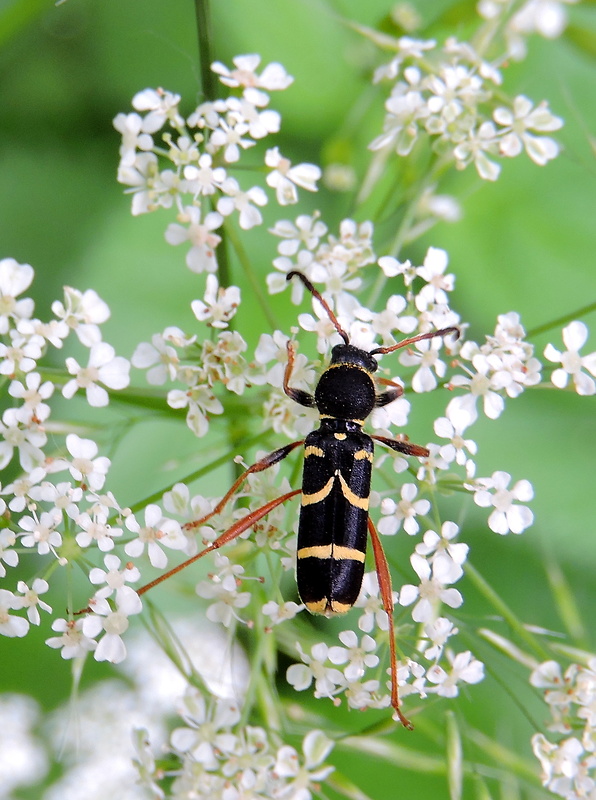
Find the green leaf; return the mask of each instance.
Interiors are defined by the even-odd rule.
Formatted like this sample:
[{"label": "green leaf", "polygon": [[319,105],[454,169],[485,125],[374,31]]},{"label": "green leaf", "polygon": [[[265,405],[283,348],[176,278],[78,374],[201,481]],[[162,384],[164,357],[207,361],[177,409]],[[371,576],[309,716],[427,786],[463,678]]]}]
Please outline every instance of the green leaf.
[{"label": "green leaf", "polygon": [[564,38],[572,44],[585,55],[596,59],[596,31],[592,31],[585,28],[573,25],[569,25],[564,32]]}]

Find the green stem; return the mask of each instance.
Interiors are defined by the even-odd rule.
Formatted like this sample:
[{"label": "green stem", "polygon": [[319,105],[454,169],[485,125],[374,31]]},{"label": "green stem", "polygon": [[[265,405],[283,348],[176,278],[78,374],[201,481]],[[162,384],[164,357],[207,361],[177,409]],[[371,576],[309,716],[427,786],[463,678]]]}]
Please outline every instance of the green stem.
[{"label": "green stem", "polygon": [[532,650],[543,661],[547,660],[550,656],[548,652],[538,641],[535,636],[528,631],[513,611],[472,565],[468,560],[465,565],[465,573],[470,579],[476,588],[504,619],[511,628]]},{"label": "green stem", "polygon": [[[162,488],[156,492],[130,506],[132,512],[135,513],[149,504],[161,501],[164,493],[171,490],[176,483],[180,483],[190,484],[223,465],[230,464],[233,458],[231,450],[227,450],[225,454],[211,461],[210,463]],[[243,441],[243,448],[248,448],[265,440],[269,433],[267,430]]]},{"label": "green stem", "polygon": [[531,338],[540,334],[565,325],[570,322],[595,311],[596,311],[596,301],[563,316],[544,324],[531,329],[527,333],[527,337]]},{"label": "green stem", "polygon": [[226,222],[224,226],[228,239],[233,247],[240,262],[244,273],[249,282],[265,318],[272,329],[279,329],[280,326],[268,303],[268,299],[263,290],[259,281],[252,268],[251,262],[242,244],[242,241],[233,225]]},{"label": "green stem", "polygon": [[216,100],[217,88],[217,80],[215,74],[211,71],[212,57],[212,42],[213,38],[209,0],[195,0],[195,11],[197,26],[201,79],[203,94],[206,100],[211,101]]},{"label": "green stem", "polygon": [[[203,96],[206,101],[213,101],[217,98],[218,90],[218,79],[210,67],[213,61],[212,46],[213,40],[212,23],[209,0],[195,0],[195,13],[197,24],[197,28],[201,81]],[[231,276],[225,230],[221,230],[221,241],[217,248],[217,273],[219,285],[225,288],[231,284]]]}]

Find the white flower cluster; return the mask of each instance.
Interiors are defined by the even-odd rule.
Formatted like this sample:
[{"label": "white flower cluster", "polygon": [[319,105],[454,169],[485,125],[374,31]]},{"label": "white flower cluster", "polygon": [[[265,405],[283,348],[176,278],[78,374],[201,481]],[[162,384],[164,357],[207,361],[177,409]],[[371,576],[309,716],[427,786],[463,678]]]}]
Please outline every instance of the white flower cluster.
[{"label": "white flower cluster", "polygon": [[[170,757],[180,761],[173,780],[168,786],[168,797],[175,800],[191,797],[212,800],[241,800],[245,798],[270,798],[274,800],[310,800],[317,788],[317,784],[329,776],[334,768],[324,763],[333,748],[333,742],[320,730],[311,730],[303,737],[301,754],[291,745],[275,746],[265,728],[240,724],[241,712],[236,702],[222,698],[208,705],[197,689],[189,688],[182,699],[180,714],[186,726],[174,729],[170,738]],[[151,791],[154,797],[165,797],[160,785],[165,773],[156,762],[143,731],[137,738],[137,764],[142,785]]]},{"label": "white flower cluster", "polygon": [[370,148],[384,158],[393,150],[401,157],[408,156],[423,137],[428,137],[441,158],[451,160],[459,170],[473,163],[480,177],[485,180],[496,181],[501,168],[493,157],[515,157],[524,152],[539,166],[558,156],[559,148],[556,142],[546,134],[559,129],[563,121],[552,114],[544,101],[535,106],[526,96],[520,94],[503,106],[502,92],[497,90],[503,81],[497,63],[486,62],[470,45],[451,38],[440,48],[434,40],[418,41],[405,37],[395,41],[396,56],[376,73],[376,81],[387,79],[392,82],[391,94],[385,104],[386,114],[382,133],[371,142]]},{"label": "white flower cluster", "polygon": [[[72,557],[72,545],[103,554],[104,566],[92,568],[89,577],[94,593],[84,615],[53,619],[54,636],[47,641],[67,659],[93,652],[95,659],[119,662],[127,656],[123,638],[131,616],[141,612],[141,600],[130,584],[140,581],[139,566],[112,553],[124,536],[124,554],[135,561],[145,553],[154,568],[166,569],[168,548],[193,555],[199,547],[185,523],[209,514],[215,501],[191,494],[182,483],[163,496],[164,509],[152,502],[138,515],[121,506],[111,492],[102,493],[111,466],[94,441],[70,432],[64,439],[64,455],[45,455],[53,382],[43,382],[35,367],[48,346],[59,347],[71,329],[96,358],[84,371],[65,360],[63,392],[70,396],[75,373],[92,406],[110,398],[106,391],[128,383],[128,363],[106,352],[98,326],[110,313],[95,293],[66,289],[64,303],[54,303],[55,321],[45,324],[33,318],[33,303],[19,297],[31,282],[32,268],[9,260],[0,262],[0,287],[5,312],[0,319],[5,340],[14,343],[20,335],[21,349],[4,345],[4,373],[12,377],[8,389],[16,405],[2,415],[0,451],[5,466],[17,455],[25,475],[2,488],[2,509],[10,514],[0,532],[0,576],[5,578],[27,550],[60,565]],[[461,576],[468,551],[454,522],[444,522],[439,533],[426,521],[432,505],[425,492],[459,467],[477,505],[490,509],[488,524],[495,533],[520,533],[532,523],[530,483],[521,479],[510,488],[511,475],[498,470],[490,477],[474,479],[476,444],[464,434],[478,417],[478,399],[489,419],[500,416],[505,401],[538,384],[542,369],[516,313],[499,316],[495,331],[482,346],[470,341],[451,346],[456,357],[449,362],[439,357],[442,341],[420,342],[400,355],[401,364],[411,370],[408,382],[416,392],[432,391],[441,382],[458,392],[435,423],[435,433],[448,443],[429,447],[431,453],[418,470],[419,485],[405,481],[399,498],[388,492],[373,495],[373,505],[380,505],[379,532],[387,537],[402,529],[415,539],[410,563],[418,581],[401,586],[394,599],[420,628],[417,658],[408,658],[399,666],[403,693],[456,695],[460,681],[473,683],[482,678],[482,666],[469,651],[456,653],[448,641],[458,630],[441,608],[460,608],[464,598],[454,586]],[[372,349],[378,337],[389,346],[402,336],[463,323],[448,305],[454,282],[445,252],[431,247],[420,267],[385,256],[377,261],[385,277],[403,280],[403,294],[391,294],[382,310],[375,313],[361,305],[355,295],[374,259],[371,224],[343,220],[338,237],[331,236],[317,213],[277,224],[271,233],[280,238],[280,256],[269,282],[271,292],[283,288],[287,272],[297,265],[322,286],[324,296],[354,341]],[[168,391],[169,405],[186,408],[191,429],[202,435],[208,428],[208,413],[222,413],[223,405],[213,392],[218,385],[240,395],[252,383],[269,385],[273,392],[262,408],[272,426],[293,436],[315,426],[313,411],[298,415],[281,389],[288,355],[286,333],[262,334],[252,363],[245,360],[246,345],[240,334],[225,329],[241,303],[237,287],[222,290],[210,274],[203,300],[192,302],[198,321],[211,327],[216,337],[202,342],[174,327],[138,346],[131,362],[148,370],[147,378],[155,387],[176,379],[187,387]],[[316,695],[338,699],[343,694],[351,707],[385,707],[389,701],[377,650],[386,637],[387,620],[373,575],[368,575],[359,600],[361,639],[346,630],[336,647],[320,643],[287,672],[297,690],[314,684]],[[213,573],[196,588],[209,603],[207,617],[227,627],[239,621],[254,625],[255,608],[243,568],[219,553]],[[6,636],[24,636],[52,608],[42,599],[49,586],[45,576],[0,590],[0,631]],[[595,354],[579,355],[588,330],[577,320],[563,328],[564,353],[548,344],[544,356],[554,364],[552,384],[565,389],[570,376],[579,394],[594,393]],[[294,540],[282,505],[254,526],[257,546],[277,552],[284,570],[295,564]],[[252,475],[238,497],[247,497],[253,510],[292,489],[277,465],[266,472]],[[312,313],[297,316],[303,330],[318,333],[319,352],[325,354],[335,334],[315,300]],[[390,426],[406,423],[410,404],[403,397],[372,415],[372,426],[391,434]],[[270,601],[260,605],[270,630],[304,610],[302,604]],[[212,524],[195,531],[209,543],[246,512],[230,504]],[[307,358],[296,353],[291,383],[311,392],[317,371]],[[377,459],[380,467],[388,460],[398,472],[406,468],[405,458],[383,454]],[[52,475],[67,472],[67,479],[54,483]]]},{"label": "white flower cluster", "polygon": [[548,661],[541,664],[533,671],[530,681],[533,686],[544,690],[544,697],[552,717],[548,730],[560,736],[555,743],[540,733],[534,735],[532,739],[533,750],[541,765],[543,785],[552,793],[568,800],[596,797],[596,659],[592,658],[586,666],[572,664],[563,672],[559,663],[555,661]]},{"label": "white flower cluster", "polygon": [[512,5],[506,0],[479,0],[477,8],[480,15],[492,23],[504,22],[503,32],[507,45],[507,55],[516,60],[521,60],[526,56],[527,50],[526,40],[528,36],[535,33],[549,39],[558,38],[563,32],[567,23],[567,14],[565,5],[576,3],[580,0],[527,0],[515,6],[514,14],[510,15]]},{"label": "white flower cluster", "polygon": [[[449,586],[462,576],[468,549],[466,544],[453,541],[460,531],[454,523],[445,522],[440,535],[429,529],[411,557],[412,566],[421,581],[418,585],[405,584],[393,598],[402,606],[412,606],[411,617],[414,622],[422,625],[416,659],[410,657],[400,662],[398,676],[401,698],[415,693],[422,699],[432,694],[447,697],[457,697],[460,683],[475,684],[484,678],[484,667],[468,650],[456,654],[445,644],[459,631],[447,617],[438,616],[442,603],[454,609],[462,606],[463,598],[459,591]],[[296,643],[302,663],[289,666],[286,679],[298,692],[307,689],[314,683],[314,697],[327,697],[339,705],[340,695],[344,695],[349,707],[357,709],[389,707],[390,697],[386,682],[379,680],[378,668],[380,660],[376,652],[380,642],[386,638],[388,620],[382,604],[376,572],[365,574],[361,593],[355,607],[363,610],[357,625],[365,633],[360,640],[352,630],[339,633],[340,647],[319,643],[312,647],[309,655]]]},{"label": "white flower cluster", "polygon": [[[33,625],[41,625],[41,612],[52,613],[52,607],[41,598],[49,590],[49,574],[84,552],[110,553],[123,533],[121,522],[134,534],[124,549],[128,555],[140,555],[147,541],[153,565],[163,567],[168,563],[161,546],[182,549],[188,545],[178,522],[165,520],[156,505],[146,507],[146,527],[141,527],[129,510],[120,508],[112,492],[102,493],[110,467],[110,459],[100,455],[97,442],[69,432],[56,452],[58,437],[69,429],[52,418],[51,399],[62,383],[62,395],[69,400],[83,388],[89,405],[96,408],[109,404],[109,391],[124,390],[129,384],[129,362],[102,340],[100,325],[109,318],[109,308],[92,289],[84,292],[66,286],[63,300],[52,303],[53,319],[46,323],[34,317],[33,300],[19,297],[30,287],[34,274],[32,267],[6,258],[0,262],[0,372],[6,377],[8,394],[14,404],[4,411],[0,425],[0,468],[21,466],[22,474],[1,488],[0,578],[10,580],[9,572],[34,553],[43,560],[45,577],[35,577],[31,583],[17,580],[16,589],[0,588],[0,634],[10,637],[24,637]],[[139,581],[140,571],[130,563],[123,568],[117,555],[105,555],[106,570],[92,568],[88,576],[92,586],[100,586],[89,603],[88,616],[53,619],[52,628],[58,635],[47,639],[49,647],[60,648],[64,658],[75,658],[93,650],[96,659],[118,662],[126,656],[122,635],[128,626],[128,617],[141,611],[141,599],[127,583]],[[89,350],[88,365],[82,368],[73,357],[66,357],[62,373],[55,382],[41,378],[47,369],[42,361],[49,351],[59,349],[74,331],[79,344]],[[53,436],[49,441],[47,431],[51,427]],[[151,541],[150,531],[160,544]],[[60,481],[53,477],[66,473]]]},{"label": "white flower cluster", "polygon": [[[54,619],[48,645],[69,660],[87,655],[117,664],[126,658],[125,635],[131,618],[142,611],[141,566],[143,556],[157,571],[168,568],[167,549],[193,555],[245,515],[292,491],[278,464],[251,475],[232,501],[213,519],[216,500],[191,493],[183,482],[133,513],[105,488],[111,465],[97,444],[53,420],[51,401],[57,387],[68,400],[82,389],[91,408],[107,406],[111,393],[129,387],[129,363],[103,341],[100,327],[110,310],[95,292],[65,288],[64,301],[52,304],[54,318],[46,324],[35,318],[32,299],[20,297],[31,284],[34,269],[6,258],[0,262],[0,368],[12,403],[0,420],[0,467],[20,467],[21,475],[0,490],[0,579],[34,555],[36,577],[0,589],[0,635],[22,638],[53,609],[43,600],[52,573],[76,558],[86,565],[92,596],[84,610]],[[216,250],[225,218],[235,213],[244,231],[260,224],[267,195],[261,186],[242,187],[230,173],[246,152],[280,128],[280,115],[269,108],[269,92],[287,88],[292,81],[280,64],[270,64],[258,75],[259,56],[238,56],[231,70],[219,62],[212,66],[231,96],[199,105],[185,120],[179,111],[180,97],[162,90],[146,90],[133,98],[134,113],[117,115],[114,125],[122,134],[119,180],[133,192],[132,214],[174,207],[178,218],[165,232],[169,244],[187,243],[186,263],[193,272],[207,272],[204,296],[190,303],[198,323],[209,328],[207,339],[172,326],[137,346],[131,360],[154,388],[177,382],[163,392],[171,409],[185,409],[187,425],[200,438],[209,431],[209,416],[223,414],[225,391],[241,397],[251,385],[271,387],[268,399],[242,400],[242,413],[257,412],[274,432],[298,439],[316,425],[316,411],[297,407],[284,393],[290,326],[261,335],[252,361],[242,334],[228,327],[242,304],[238,286],[219,287]],[[409,469],[419,482],[371,493],[371,508],[381,536],[407,533],[414,581],[395,588],[396,622],[416,631],[411,653],[398,663],[401,695],[455,697],[463,686],[483,679],[483,666],[470,651],[453,646],[458,630],[448,610],[461,608],[464,598],[455,585],[462,576],[469,551],[455,522],[442,520],[434,502],[441,488],[467,490],[480,508],[489,509],[488,527],[497,534],[522,533],[532,522],[532,484],[501,471],[475,478],[477,444],[466,434],[482,412],[490,419],[499,418],[507,401],[540,384],[543,368],[515,311],[499,316],[494,332],[482,343],[439,337],[414,343],[393,358],[408,370],[407,385],[417,394],[444,388],[454,392],[433,427],[442,444],[430,444],[417,472],[399,454],[378,454],[375,465],[388,476]],[[376,75],[394,82],[383,133],[371,144],[382,159],[393,150],[406,157],[424,134],[460,169],[474,162],[481,177],[494,180],[500,168],[489,156],[515,156],[524,150],[540,165],[557,155],[559,146],[545,134],[561,126],[544,103],[535,108],[521,95],[505,106],[494,91],[502,80],[496,64],[483,60],[469,45],[400,39],[395,58]],[[444,249],[429,248],[421,265],[374,253],[372,223],[344,219],[333,235],[317,211],[274,224],[278,253],[266,282],[271,295],[288,287],[287,274],[297,268],[315,284],[354,345],[370,350],[447,327],[466,327],[449,303],[455,284]],[[331,774],[324,762],[333,745],[318,729],[307,733],[300,754],[260,728],[244,726],[238,706],[224,699],[208,704],[198,692],[189,689],[181,711],[186,725],[173,731],[169,748],[181,765],[171,781],[171,797],[264,797],[309,800],[316,783]],[[389,624],[376,573],[367,573],[357,603],[359,633],[342,630],[338,644],[315,642],[286,673],[290,685],[355,709],[389,707],[391,700],[385,668]],[[545,770],[545,785],[565,797],[590,796],[594,766],[594,667],[561,675],[550,662],[534,672],[533,684],[545,688],[559,734],[585,720],[585,734],[554,744],[537,735],[533,744]],[[212,571],[196,590],[209,604],[205,616],[230,630],[238,621],[270,635],[305,609],[300,603],[266,599],[250,590],[245,568],[219,552]],[[549,344],[544,351],[553,386],[586,395],[596,394],[596,353],[579,355],[589,332],[581,321],[563,327],[564,352]],[[280,505],[241,534],[269,552],[276,576],[294,567],[296,556],[285,507]],[[311,163],[294,166],[273,146],[263,154],[267,183],[282,207],[297,201],[297,188],[314,191],[321,171]],[[311,312],[296,316],[300,329],[315,335],[323,363],[339,334],[316,299]],[[388,437],[407,422],[410,404],[404,396],[372,413],[370,426]],[[89,354],[81,360],[65,357],[63,369],[45,374],[39,362],[51,348],[60,349],[72,331]],[[163,773],[140,736],[138,766],[146,785],[160,798]],[[320,364],[294,353],[291,386],[312,392]],[[373,277],[372,298],[379,297],[389,279],[392,292],[377,311],[360,302]],[[402,387],[388,360],[379,354],[380,384]],[[432,191],[423,199],[431,215],[454,215],[439,204]],[[500,0],[480,3],[487,18],[500,16]],[[295,305],[304,299],[304,284],[293,280],[290,290]],[[94,555],[103,565],[89,567]]]},{"label": "white flower cluster", "polygon": [[[136,215],[173,207],[177,210],[177,222],[170,224],[166,231],[166,239],[171,245],[190,244],[186,257],[187,266],[194,272],[215,272],[217,268],[216,248],[222,238],[216,231],[223,226],[224,218],[236,213],[241,229],[248,230],[263,222],[260,210],[268,201],[267,192],[259,185],[244,188],[230,173],[247,151],[256,146],[259,141],[279,131],[281,119],[279,113],[269,108],[269,92],[287,89],[293,80],[278,63],[269,64],[257,75],[260,59],[257,55],[236,56],[232,70],[217,62],[211,66],[222,83],[230,89],[231,96],[202,103],[185,120],[179,110],[180,96],[161,89],[147,89],[134,96],[132,103],[135,112],[115,116],[114,126],[122,135],[118,180],[133,192],[132,213]],[[266,184],[274,190],[277,202],[283,206],[298,202],[298,187],[313,192],[322,173],[316,165],[306,163],[294,165],[275,146],[265,151]]]}]

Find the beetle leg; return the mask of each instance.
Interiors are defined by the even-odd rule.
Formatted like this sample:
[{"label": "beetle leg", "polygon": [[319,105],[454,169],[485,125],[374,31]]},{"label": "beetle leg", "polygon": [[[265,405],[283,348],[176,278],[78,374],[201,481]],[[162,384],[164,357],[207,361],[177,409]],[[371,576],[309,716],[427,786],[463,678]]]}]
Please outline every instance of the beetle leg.
[{"label": "beetle leg", "polygon": [[294,388],[289,386],[289,383],[293,369],[295,357],[295,348],[292,341],[288,339],[287,346],[288,361],[284,372],[283,385],[283,389],[286,395],[299,404],[306,407],[314,407],[315,403],[313,396],[304,390]]},{"label": "beetle leg", "polygon": [[382,407],[392,402],[402,396],[404,392],[403,386],[391,380],[383,378],[376,379],[378,383],[392,388],[377,395],[375,403],[376,407]]},{"label": "beetle leg", "polygon": [[397,660],[394,625],[394,612],[391,579],[386,557],[373,522],[369,516],[368,527],[371,539],[382,602],[388,617],[389,627],[388,626],[390,654],[391,684],[391,704],[398,718],[407,729],[412,730],[414,725],[403,715],[400,709],[400,705],[398,685]]},{"label": "beetle leg", "polygon": [[236,521],[229,529],[224,532],[206,548],[185,561],[159,576],[154,580],[137,590],[137,594],[141,595],[172,576],[176,574],[209,553],[232,541],[278,506],[300,493],[299,489],[287,493],[271,501]]},{"label": "beetle leg", "polygon": [[211,512],[197,520],[185,523],[183,527],[186,529],[190,529],[199,527],[214,516],[220,513],[242,484],[248,477],[251,474],[266,470],[283,459],[295,448],[304,444],[304,440],[300,440],[289,444],[270,453],[251,466],[240,475],[229,490],[214,508]]},{"label": "beetle leg", "polygon": [[406,455],[422,457],[427,457],[431,454],[428,448],[405,441],[376,435],[371,435],[373,439],[390,448]]}]

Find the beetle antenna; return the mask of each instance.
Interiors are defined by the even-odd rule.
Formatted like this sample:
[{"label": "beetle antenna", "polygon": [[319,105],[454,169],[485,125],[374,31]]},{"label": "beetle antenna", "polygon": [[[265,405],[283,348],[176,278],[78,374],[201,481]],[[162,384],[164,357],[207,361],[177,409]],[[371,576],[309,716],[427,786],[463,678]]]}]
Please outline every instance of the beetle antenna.
[{"label": "beetle antenna", "polygon": [[449,327],[432,332],[429,332],[405,339],[398,343],[392,346],[376,348],[369,352],[369,355],[373,356],[379,354],[386,354],[420,341],[430,339],[437,337],[442,337],[450,334],[454,334],[456,339],[458,339],[461,333],[459,328],[455,327]]},{"label": "beetle antenna", "polygon": [[334,313],[318,291],[304,274],[296,270],[292,270],[286,275],[286,280],[290,281],[295,276],[297,276],[308,290],[319,302],[323,307],[336,330],[343,340],[346,345],[349,344],[349,336],[341,327]]}]

